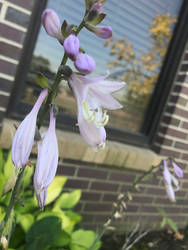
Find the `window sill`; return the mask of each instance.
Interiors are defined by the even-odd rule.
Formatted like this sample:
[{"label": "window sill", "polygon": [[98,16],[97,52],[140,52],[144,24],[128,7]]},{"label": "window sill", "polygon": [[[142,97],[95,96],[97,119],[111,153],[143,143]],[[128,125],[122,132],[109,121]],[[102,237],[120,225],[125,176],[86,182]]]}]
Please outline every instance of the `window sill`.
[{"label": "window sill", "polygon": [[[80,135],[75,133],[64,131],[57,129],[57,133],[59,148],[59,154],[61,158],[65,159],[69,159],[99,164],[109,165],[109,166],[126,168],[138,170],[148,170],[151,165],[156,165],[161,161],[161,157],[156,154],[152,151],[148,149],[133,146],[117,142],[111,141],[107,141],[106,146],[104,150],[100,152],[95,152],[86,145],[83,141]],[[4,119],[3,124],[2,130],[0,136],[0,147],[7,149],[11,148],[11,144],[15,131],[14,124],[18,124],[18,121],[9,119]],[[33,150],[34,154],[36,151],[36,147]]]}]

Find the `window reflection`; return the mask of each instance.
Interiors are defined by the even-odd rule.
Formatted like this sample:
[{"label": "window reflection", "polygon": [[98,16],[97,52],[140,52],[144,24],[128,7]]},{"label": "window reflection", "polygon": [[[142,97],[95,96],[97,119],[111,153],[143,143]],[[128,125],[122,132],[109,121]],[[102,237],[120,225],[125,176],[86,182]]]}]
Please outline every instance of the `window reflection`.
[{"label": "window reflection", "polygon": [[[114,36],[112,40],[104,41],[85,30],[79,34],[80,43],[84,50],[96,60],[96,72],[90,77],[102,74],[106,74],[108,68],[110,78],[116,80],[123,80],[128,84],[124,91],[115,94],[116,98],[124,105],[123,109],[111,113],[110,118],[109,125],[123,129],[139,132],[145,118],[145,113],[153,93],[167,48],[173,32],[173,29],[182,1],[177,0],[173,1],[169,0],[164,1],[160,0],[155,1],[141,0],[122,0],[118,1],[112,0],[108,0],[105,6],[105,10],[108,15],[104,22],[104,25],[111,25],[114,31]],[[35,84],[37,73],[41,72],[53,83],[56,70],[61,61],[63,54],[63,48],[55,39],[48,37],[43,28],[41,28],[37,41],[31,64],[27,78],[25,92],[21,102],[33,103],[40,90]],[[84,0],[75,0],[48,0],[48,7],[52,8],[59,14],[62,21],[65,19],[69,22],[78,24],[82,18],[84,10]],[[56,102],[62,112],[75,115],[76,113],[76,104],[71,92],[66,82],[62,81],[59,90]]]}]

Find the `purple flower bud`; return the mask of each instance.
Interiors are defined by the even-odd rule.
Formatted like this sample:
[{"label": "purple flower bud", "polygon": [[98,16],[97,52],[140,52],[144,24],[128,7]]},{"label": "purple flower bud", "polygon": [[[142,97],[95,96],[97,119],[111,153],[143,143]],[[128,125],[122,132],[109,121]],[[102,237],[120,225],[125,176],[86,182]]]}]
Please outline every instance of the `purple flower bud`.
[{"label": "purple flower bud", "polygon": [[25,167],[26,164],[28,160],[33,146],[35,133],[36,127],[36,123],[38,112],[42,104],[48,93],[48,89],[44,89],[41,93],[32,110],[31,111],[20,124],[15,134],[12,145],[12,160],[15,166],[19,168],[20,167]]},{"label": "purple flower bud", "polygon": [[76,58],[79,52],[79,48],[80,46],[79,39],[74,35],[73,34],[69,35],[65,40],[64,43],[64,47],[65,51],[71,60],[72,58],[73,62]]},{"label": "purple flower bud", "polygon": [[89,74],[93,72],[95,68],[96,64],[94,60],[91,56],[88,55],[83,53],[79,53],[74,63],[75,66],[78,71],[84,74]]},{"label": "purple flower bud", "polygon": [[90,10],[91,11],[96,11],[100,13],[102,10],[102,5],[99,3],[97,2],[93,4]]},{"label": "purple flower bud", "polygon": [[86,27],[87,29],[94,33],[99,37],[104,39],[108,39],[112,37],[112,27],[110,26],[95,26],[88,23],[87,22]]},{"label": "purple flower bud", "polygon": [[183,171],[182,170],[176,163],[172,161],[172,166],[173,164],[174,171],[177,177],[182,178],[184,177]]},{"label": "purple flower bud", "polygon": [[42,14],[42,23],[48,35],[49,35],[56,38],[61,42],[64,40],[63,36],[61,32],[61,25],[60,20],[57,14],[54,10],[50,9],[45,9]]},{"label": "purple flower bud", "polygon": [[38,202],[39,205],[42,210],[44,206],[46,199],[48,186],[50,185],[55,176],[56,171],[58,163],[58,146],[56,134],[55,129],[56,119],[53,112],[53,107],[51,108],[50,117],[50,124],[47,132],[46,132],[42,141],[38,143],[38,155],[35,172],[34,175],[34,187]]}]

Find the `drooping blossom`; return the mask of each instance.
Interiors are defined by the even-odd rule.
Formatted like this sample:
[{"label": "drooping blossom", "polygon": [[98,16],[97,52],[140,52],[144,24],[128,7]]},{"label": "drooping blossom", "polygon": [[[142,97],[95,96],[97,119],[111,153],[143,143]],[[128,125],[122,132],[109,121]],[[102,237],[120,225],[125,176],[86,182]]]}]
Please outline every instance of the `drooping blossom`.
[{"label": "drooping blossom", "polygon": [[42,104],[48,93],[48,89],[44,89],[41,93],[31,111],[25,118],[21,123],[16,131],[15,135],[13,140],[11,153],[12,155],[12,160],[15,166],[19,168],[24,167],[25,167],[26,164],[28,160],[33,146],[35,133],[36,127],[37,116],[40,108]]},{"label": "drooping blossom", "polygon": [[35,172],[34,175],[34,187],[38,202],[40,208],[43,209],[46,199],[48,186],[50,185],[54,178],[56,173],[58,162],[58,146],[55,128],[56,124],[56,119],[54,115],[53,108],[52,106],[50,113],[50,122],[49,127],[42,140],[38,144],[38,154]]},{"label": "drooping blossom", "polygon": [[[163,173],[164,181],[167,194],[169,198],[172,202],[175,202],[176,200],[175,195],[175,191],[178,191],[180,187],[179,186],[179,182],[175,176],[171,174],[168,168],[167,164],[167,160],[163,160],[163,164],[164,168]],[[183,173],[181,171],[182,171],[177,165],[174,167],[178,167],[179,169],[178,168],[178,173],[177,175],[178,177],[181,176],[180,178],[184,177],[183,176]],[[179,173],[181,172],[181,174]]]},{"label": "drooping blossom", "polygon": [[99,37],[104,39],[108,39],[112,37],[112,27],[110,26],[95,26],[88,23],[86,24],[86,28],[92,32]]},{"label": "drooping blossom", "polygon": [[97,18],[97,17],[102,10],[102,4],[98,2],[95,2],[91,7],[87,17],[87,21],[91,21],[90,22]]},{"label": "drooping blossom", "polygon": [[43,26],[45,29],[48,35],[49,35],[56,38],[61,42],[59,43],[63,43],[64,39],[64,38],[61,31],[61,25],[59,17],[55,11],[51,9],[45,9],[42,14],[42,18],[41,18]]},{"label": "drooping blossom", "polygon": [[90,56],[85,53],[81,53],[81,51],[77,56],[75,61],[74,64],[74,65],[78,71],[84,74],[89,74],[93,72],[95,68],[96,64],[94,59]]},{"label": "drooping blossom", "polygon": [[103,76],[96,78],[89,78],[85,76],[79,75],[73,73],[69,76],[68,81],[74,93],[77,103],[78,114],[77,117],[79,129],[82,136],[85,142],[95,150],[102,148],[104,148],[105,144],[106,136],[106,132],[104,126],[107,124],[109,117],[106,113],[106,111],[102,112],[102,108],[112,110],[120,109],[123,106],[110,94],[119,90],[125,86],[125,82],[120,82],[105,80],[107,76]]},{"label": "drooping blossom", "polygon": [[75,35],[72,34],[68,36],[64,41],[64,46],[63,44],[65,51],[71,60],[72,58],[73,62],[76,58],[79,52],[80,45],[79,40]]},{"label": "drooping blossom", "polygon": [[183,171],[176,163],[172,161],[172,165],[175,173],[178,178],[183,178],[184,176]]}]

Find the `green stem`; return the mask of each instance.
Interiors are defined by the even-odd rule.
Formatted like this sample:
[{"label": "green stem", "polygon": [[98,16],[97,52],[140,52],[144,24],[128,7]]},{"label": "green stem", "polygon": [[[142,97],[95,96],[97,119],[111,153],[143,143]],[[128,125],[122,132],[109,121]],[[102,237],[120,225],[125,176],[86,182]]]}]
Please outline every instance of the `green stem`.
[{"label": "green stem", "polygon": [[[123,200],[124,202],[127,197],[127,196],[125,193],[122,198],[117,201],[117,205],[112,212],[112,213],[108,220],[109,221],[108,225],[104,224],[103,228],[96,238],[92,245],[89,249],[89,250],[93,250],[96,244],[102,237],[108,229],[108,227],[111,223],[114,218],[115,213],[119,211],[120,206]],[[145,177],[150,174],[151,174],[154,169],[159,168],[160,164],[156,166],[151,166],[149,170],[148,171],[143,173],[137,180],[133,182],[132,186],[129,188],[127,192],[131,192],[138,184],[142,182]]]},{"label": "green stem", "polygon": [[8,206],[6,212],[5,216],[2,222],[1,221],[0,230],[0,236],[2,236],[3,231],[7,224],[11,214],[12,210],[14,206],[15,200],[20,186],[22,178],[24,171],[25,168],[24,168],[22,169],[21,169],[19,174],[18,175],[15,185],[13,189],[10,201]]}]

